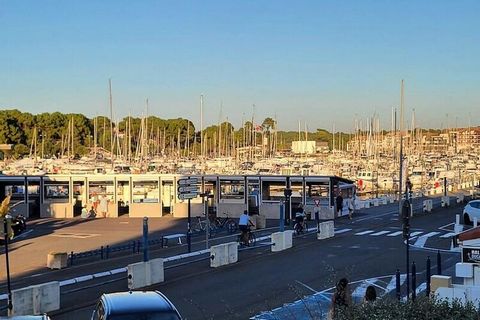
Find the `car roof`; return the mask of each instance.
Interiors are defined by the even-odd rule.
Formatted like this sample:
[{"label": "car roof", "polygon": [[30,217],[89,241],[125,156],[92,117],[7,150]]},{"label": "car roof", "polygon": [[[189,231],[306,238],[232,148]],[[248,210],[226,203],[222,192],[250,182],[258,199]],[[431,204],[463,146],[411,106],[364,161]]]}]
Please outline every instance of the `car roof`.
[{"label": "car roof", "polygon": [[132,291],[128,292],[124,292],[105,294],[101,297],[104,303],[106,313],[110,315],[117,314],[121,314],[141,312],[169,312],[174,311],[174,313],[178,313],[176,309],[173,305],[163,294],[158,291]]}]

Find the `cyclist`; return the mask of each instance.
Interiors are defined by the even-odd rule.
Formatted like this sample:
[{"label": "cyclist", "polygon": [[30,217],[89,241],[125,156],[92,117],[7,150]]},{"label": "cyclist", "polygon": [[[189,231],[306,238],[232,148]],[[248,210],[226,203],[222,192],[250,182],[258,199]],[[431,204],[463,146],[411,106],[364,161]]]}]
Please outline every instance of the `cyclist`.
[{"label": "cyclist", "polygon": [[240,216],[238,225],[241,232],[241,236],[240,239],[241,243],[247,244],[248,242],[248,234],[250,230],[250,226],[253,226],[253,223],[249,220],[248,211],[244,210],[243,214]]},{"label": "cyclist", "polygon": [[299,226],[297,232],[302,232],[304,228],[304,222],[305,216],[306,216],[304,211],[303,204],[299,204],[299,206],[295,215],[295,221]]}]

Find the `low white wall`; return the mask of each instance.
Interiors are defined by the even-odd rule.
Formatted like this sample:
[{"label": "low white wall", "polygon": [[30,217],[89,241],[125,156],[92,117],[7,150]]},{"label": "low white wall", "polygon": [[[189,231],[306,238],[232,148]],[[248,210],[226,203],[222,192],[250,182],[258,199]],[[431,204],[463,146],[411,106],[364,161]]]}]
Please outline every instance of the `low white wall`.
[{"label": "low white wall", "polygon": [[135,289],[144,287],[159,283],[164,281],[164,263],[162,258],[158,258],[144,262],[140,262],[128,265],[127,269],[127,273],[128,289]]},{"label": "low white wall", "polygon": [[129,217],[161,217],[162,215],[162,208],[161,203],[130,203],[129,208]]},{"label": "low white wall", "polygon": [[[173,216],[177,218],[183,218],[188,217],[188,202],[185,202],[181,203],[177,203],[173,204]],[[193,217],[200,216],[204,217],[204,205],[201,203],[191,203],[191,216]]]},{"label": "low white wall", "polygon": [[59,282],[56,281],[14,290],[12,292],[12,303],[13,307],[12,311],[12,315],[38,315],[57,310],[60,308],[60,287]]}]

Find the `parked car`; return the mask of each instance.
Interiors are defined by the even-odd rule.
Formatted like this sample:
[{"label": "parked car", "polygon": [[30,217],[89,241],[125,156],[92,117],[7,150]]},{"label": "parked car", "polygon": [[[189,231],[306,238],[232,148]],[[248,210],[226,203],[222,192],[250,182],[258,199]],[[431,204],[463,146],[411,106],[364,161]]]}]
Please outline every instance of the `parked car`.
[{"label": "parked car", "polygon": [[92,315],[91,320],[182,320],[181,316],[175,307],[168,299],[165,295],[158,291],[132,291],[128,292],[124,292],[105,294],[102,295]]},{"label": "parked car", "polygon": [[465,207],[463,211],[464,224],[472,224],[473,220],[475,216],[480,223],[480,200],[471,200]]}]

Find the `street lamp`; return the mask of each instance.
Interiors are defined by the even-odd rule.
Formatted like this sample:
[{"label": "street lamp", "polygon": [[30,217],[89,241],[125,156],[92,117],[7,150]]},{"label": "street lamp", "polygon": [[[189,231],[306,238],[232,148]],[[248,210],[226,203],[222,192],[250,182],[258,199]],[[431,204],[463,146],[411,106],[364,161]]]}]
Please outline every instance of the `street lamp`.
[{"label": "street lamp", "polygon": [[8,314],[10,315],[13,308],[12,302],[11,283],[10,279],[9,260],[8,241],[9,243],[9,224],[11,224],[11,216],[7,214],[7,215],[4,216],[3,223],[4,238],[5,254],[6,264],[7,282],[8,304],[7,303],[8,310]]}]

